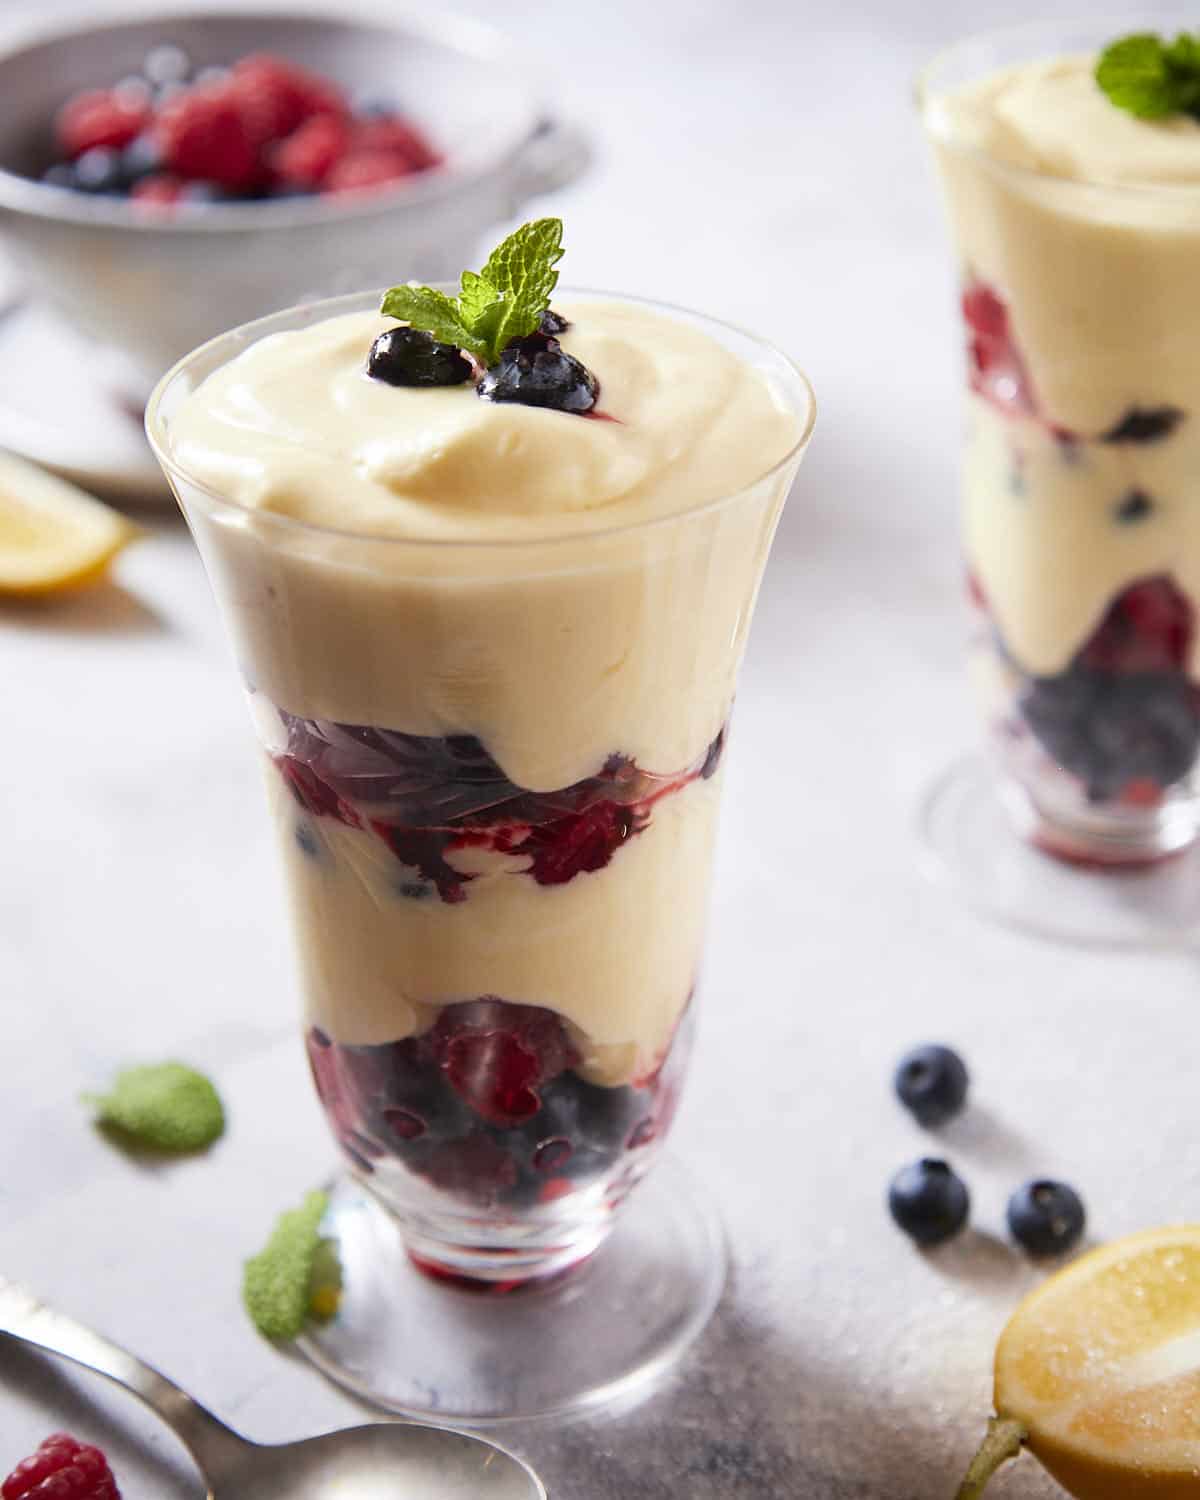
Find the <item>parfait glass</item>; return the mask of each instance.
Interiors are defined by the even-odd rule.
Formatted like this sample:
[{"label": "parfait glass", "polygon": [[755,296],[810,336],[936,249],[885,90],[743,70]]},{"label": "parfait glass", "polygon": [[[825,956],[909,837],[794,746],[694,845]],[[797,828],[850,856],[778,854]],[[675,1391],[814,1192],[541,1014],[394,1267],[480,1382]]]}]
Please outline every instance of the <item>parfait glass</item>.
[{"label": "parfait glass", "polygon": [[795,447],[740,491],[644,524],[510,541],[423,541],[354,534],[245,508],[192,476],[172,440],[173,412],[204,378],[259,338],[379,304],[373,293],[299,307],[234,330],[192,353],[163,378],[147,410],[147,428],[203,557],[248,693],[291,910],[312,1076],[342,1158],[325,1230],[336,1239],[345,1281],[337,1317],[307,1333],[300,1346],[330,1376],[389,1409],[479,1425],[607,1400],[667,1366],[706,1323],[724,1284],[724,1237],[702,1190],[670,1162],[651,1175],[676,1110],[693,1036],[712,853],[736,677],[772,535],[812,427],[812,392],[790,360],[748,335],[681,310],[660,310],[701,327],[766,378],[797,420]]},{"label": "parfait glass", "polygon": [[1200,776],[1200,269],[1200,196],[1194,184],[1122,185],[1063,177],[1000,159],[972,137],[954,95],[1003,69],[1064,56],[1093,54],[1128,31],[1192,29],[1193,13],[1155,8],[1134,17],[1018,28],[961,42],[936,58],[918,80],[918,104],[937,166],[957,261],[968,405],[963,471],[963,546],[970,615],[970,671],[989,752],[959,761],[932,787],[921,812],[929,868],[975,906],[1003,922],[1049,937],[1105,946],[1171,945],[1193,939],[1200,913]]}]

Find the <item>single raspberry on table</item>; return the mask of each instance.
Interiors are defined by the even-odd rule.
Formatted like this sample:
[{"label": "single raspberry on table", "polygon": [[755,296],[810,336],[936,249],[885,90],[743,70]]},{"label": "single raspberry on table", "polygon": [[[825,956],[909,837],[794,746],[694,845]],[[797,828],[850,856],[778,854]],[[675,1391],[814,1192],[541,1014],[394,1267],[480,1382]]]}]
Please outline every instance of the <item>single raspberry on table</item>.
[{"label": "single raspberry on table", "polygon": [[366,150],[350,150],[334,167],[325,182],[325,190],[332,193],[349,193],[369,191],[412,175],[414,169],[405,157],[396,151]]},{"label": "single raspberry on table", "polygon": [[345,117],[349,112],[345,97],[334,83],[284,59],[265,53],[249,54],[235,63],[228,86],[242,113],[248,130],[259,145],[281,140],[313,117],[324,115]]},{"label": "single raspberry on table", "polygon": [[73,160],[89,150],[100,148],[119,150],[132,143],[150,121],[150,110],[146,101],[130,93],[117,90],[91,90],[72,97],[60,110],[56,120],[56,135],[64,156]]},{"label": "single raspberry on table", "polygon": [[351,138],[350,129],[344,119],[335,115],[323,114],[310,118],[287,137],[273,146],[268,153],[268,163],[279,180],[294,186],[315,189],[321,186],[348,149]]},{"label": "single raspberry on table", "polygon": [[57,1432],[46,1438],[35,1453],[20,1462],[0,1487],[1,1500],[120,1500],[120,1495],[105,1456],[98,1448],[80,1442],[65,1432]]},{"label": "single raspberry on table", "polygon": [[236,191],[254,186],[263,175],[259,146],[231,84],[225,82],[186,90],[168,101],[159,114],[153,128],[165,171],[182,177],[204,179]]}]

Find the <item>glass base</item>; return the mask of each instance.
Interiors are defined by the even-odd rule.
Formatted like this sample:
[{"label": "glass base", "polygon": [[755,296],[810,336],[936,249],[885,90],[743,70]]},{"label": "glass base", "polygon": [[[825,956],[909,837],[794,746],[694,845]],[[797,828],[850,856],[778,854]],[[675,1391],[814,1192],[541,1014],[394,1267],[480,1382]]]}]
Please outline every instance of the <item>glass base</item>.
[{"label": "glass base", "polygon": [[1200,848],[1127,850],[1118,861],[1110,851],[1090,846],[1078,830],[1049,822],[1018,787],[1004,781],[990,760],[977,754],[956,762],[931,786],[919,810],[919,829],[924,845],[923,866],[932,879],[955,890],[968,904],[993,920],[1039,937],[1089,946],[1121,949],[1192,946],[1200,940]]},{"label": "glass base", "polygon": [[627,1397],[669,1368],[709,1322],[725,1283],[727,1254],[723,1230],[712,1206],[681,1167],[669,1159],[659,1164],[626,1203],[609,1238],[585,1261],[564,1273],[511,1291],[457,1285],[425,1275],[415,1267],[394,1218],[354,1178],[338,1178],[331,1190],[326,1232],[336,1237],[345,1282],[337,1319],[304,1335],[297,1346],[325,1375],[377,1406],[412,1417],[475,1427],[572,1411]]}]

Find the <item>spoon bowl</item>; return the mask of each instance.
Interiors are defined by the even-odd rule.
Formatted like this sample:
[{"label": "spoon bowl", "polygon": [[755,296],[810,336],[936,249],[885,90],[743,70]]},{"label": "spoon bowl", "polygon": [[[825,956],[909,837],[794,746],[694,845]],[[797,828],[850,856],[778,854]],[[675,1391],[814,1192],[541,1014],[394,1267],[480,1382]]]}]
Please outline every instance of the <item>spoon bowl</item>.
[{"label": "spoon bowl", "polygon": [[246,1445],[245,1461],[227,1472],[209,1492],[210,1500],[330,1500],[471,1500],[543,1500],[545,1492],[530,1470],[515,1457],[483,1440],[464,1433],[413,1424],[394,1422],[358,1426],[279,1446]]},{"label": "spoon bowl", "polygon": [[456,1430],[405,1421],[387,1421],[335,1431],[281,1445],[257,1445],[233,1431],[166,1377],[106,1338],[43,1303],[30,1292],[0,1275],[0,1334],[68,1359],[122,1386],[155,1411],[187,1447],[205,1479],[208,1500],[394,1500],[547,1500],[545,1488],[531,1468],[504,1448],[484,1438]]}]

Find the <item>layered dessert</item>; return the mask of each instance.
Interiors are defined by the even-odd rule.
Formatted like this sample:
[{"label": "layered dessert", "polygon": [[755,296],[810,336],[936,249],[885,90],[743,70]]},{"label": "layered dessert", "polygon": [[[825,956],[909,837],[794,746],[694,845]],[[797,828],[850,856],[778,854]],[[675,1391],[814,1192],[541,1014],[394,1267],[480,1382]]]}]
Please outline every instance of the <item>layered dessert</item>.
[{"label": "layered dessert", "polygon": [[229,616],[261,739],[300,953],[312,1073],[347,1162],[399,1216],[415,1253],[432,1268],[500,1278],[504,1256],[540,1270],[585,1251],[653,1157],[675,1109],[690,1038],[728,720],[755,592],[807,420],[796,396],[694,323],[602,298],[544,310],[534,331],[504,342],[492,362],[379,314],[362,298],[354,311],[299,316],[215,369],[168,419],[175,481]]},{"label": "layered dessert", "polygon": [[1194,767],[1200,746],[1195,602],[1200,592],[1200,276],[1200,121],[1184,111],[1135,115],[1098,83],[1096,54],[1028,61],[928,99],[927,114],[962,262],[962,310],[970,386],[965,478],[965,543],[976,619],[974,673],[1005,766],[1029,805],[1039,840],[1067,857],[1132,862],[1171,851],[1196,835]]}]

